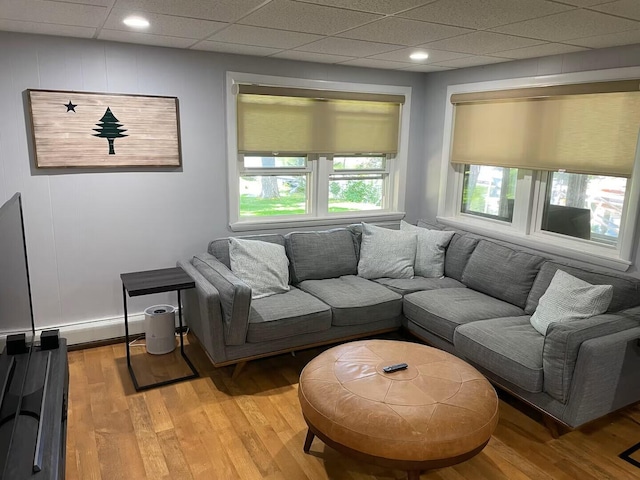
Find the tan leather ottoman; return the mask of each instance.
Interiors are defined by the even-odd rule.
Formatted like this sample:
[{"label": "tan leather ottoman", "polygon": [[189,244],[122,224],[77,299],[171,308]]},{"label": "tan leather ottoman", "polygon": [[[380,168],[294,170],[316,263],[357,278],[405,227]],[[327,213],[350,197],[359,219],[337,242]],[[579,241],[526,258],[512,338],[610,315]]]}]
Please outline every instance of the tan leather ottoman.
[{"label": "tan leather ottoman", "polygon": [[[385,467],[406,470],[410,480],[418,479],[422,470],[444,467],[464,461],[479,453],[489,440],[498,420],[498,399],[492,386],[476,369],[454,356],[437,349],[414,343],[383,340],[367,340],[344,344],[327,350],[311,361],[302,371],[299,384],[299,397],[303,414],[309,428],[303,451],[308,452],[315,435],[334,449],[363,461],[374,463]],[[388,374],[383,372],[383,367],[402,362],[409,364],[407,369]]]}]

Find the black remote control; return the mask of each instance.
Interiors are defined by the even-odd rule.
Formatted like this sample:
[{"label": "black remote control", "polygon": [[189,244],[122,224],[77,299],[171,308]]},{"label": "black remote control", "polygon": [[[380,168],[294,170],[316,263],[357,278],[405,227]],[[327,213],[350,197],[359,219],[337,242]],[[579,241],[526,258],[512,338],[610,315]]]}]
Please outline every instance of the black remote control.
[{"label": "black remote control", "polygon": [[409,367],[406,363],[399,363],[397,364],[396,364],[384,367],[383,370],[386,373],[391,373],[399,370],[403,370]]}]

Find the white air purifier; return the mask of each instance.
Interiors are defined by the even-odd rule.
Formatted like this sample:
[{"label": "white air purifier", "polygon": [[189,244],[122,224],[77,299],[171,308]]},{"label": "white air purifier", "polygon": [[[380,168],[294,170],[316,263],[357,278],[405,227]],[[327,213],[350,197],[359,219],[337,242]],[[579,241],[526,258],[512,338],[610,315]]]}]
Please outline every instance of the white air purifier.
[{"label": "white air purifier", "polygon": [[158,305],[149,307],[145,311],[145,328],[146,350],[148,353],[157,355],[169,353],[174,350],[176,345],[175,332],[175,308],[170,305]]}]

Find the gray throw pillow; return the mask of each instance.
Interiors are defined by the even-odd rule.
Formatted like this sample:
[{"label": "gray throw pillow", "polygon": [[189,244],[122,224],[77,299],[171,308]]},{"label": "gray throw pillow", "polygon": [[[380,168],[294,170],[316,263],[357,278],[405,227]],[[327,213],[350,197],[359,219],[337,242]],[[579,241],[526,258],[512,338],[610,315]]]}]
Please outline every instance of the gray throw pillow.
[{"label": "gray throw pillow", "polygon": [[238,239],[231,237],[229,241],[229,250],[230,264],[232,272],[252,289],[252,299],[262,298],[275,294],[290,291],[289,280],[289,262],[285,252],[285,248],[281,245],[262,241]]},{"label": "gray throw pillow", "polygon": [[416,253],[417,237],[416,233],[388,229],[367,224],[362,222],[362,238],[358,268],[358,276],[369,279],[386,278],[414,278],[414,265]]},{"label": "gray throw pillow", "polygon": [[445,251],[455,232],[451,231],[433,230],[412,225],[402,220],[400,226],[400,230],[417,233],[417,247],[414,268],[416,275],[429,278],[438,278],[444,276]]},{"label": "gray throw pillow", "polygon": [[591,317],[606,312],[612,299],[613,289],[612,285],[593,285],[575,277],[561,270],[557,270],[545,293],[540,299],[537,307],[530,319],[531,324],[539,333],[546,335],[549,324],[558,322],[562,323]]}]

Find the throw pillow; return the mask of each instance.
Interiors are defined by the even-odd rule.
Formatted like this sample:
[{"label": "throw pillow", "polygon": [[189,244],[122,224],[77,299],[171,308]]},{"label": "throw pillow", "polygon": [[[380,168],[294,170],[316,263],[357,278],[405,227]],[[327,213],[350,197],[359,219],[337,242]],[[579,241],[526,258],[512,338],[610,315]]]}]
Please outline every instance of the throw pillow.
[{"label": "throw pillow", "polygon": [[549,324],[557,322],[567,322],[591,317],[606,312],[611,302],[613,293],[613,285],[593,285],[575,277],[561,270],[557,270],[546,291],[540,299],[537,307],[530,320],[531,324],[539,333],[546,335]]},{"label": "throw pillow", "polygon": [[417,248],[414,269],[416,275],[429,278],[442,277],[444,273],[445,251],[451,240],[455,232],[451,231],[433,230],[412,225],[402,220],[400,226],[400,230],[417,233]]},{"label": "throw pillow", "polygon": [[277,244],[255,240],[245,240],[231,237],[229,241],[229,252],[231,271],[252,289],[252,299],[256,299],[279,293],[290,291],[289,280],[289,262],[283,246]]},{"label": "throw pillow", "polygon": [[362,238],[358,268],[358,276],[369,279],[384,278],[414,278],[414,265],[416,253],[417,237],[415,233],[396,230],[370,225],[362,222]]}]

